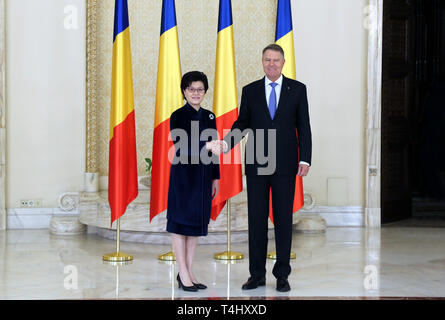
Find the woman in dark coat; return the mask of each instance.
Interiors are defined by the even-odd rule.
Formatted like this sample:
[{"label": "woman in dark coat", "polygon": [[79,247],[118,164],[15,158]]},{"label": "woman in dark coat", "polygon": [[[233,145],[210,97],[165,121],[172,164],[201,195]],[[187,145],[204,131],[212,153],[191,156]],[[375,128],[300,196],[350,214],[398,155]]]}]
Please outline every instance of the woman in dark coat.
[{"label": "woman in dark coat", "polygon": [[[177,278],[179,287],[187,291],[196,291],[207,287],[198,282],[192,271],[193,259],[199,236],[206,236],[208,232],[208,224],[210,219],[211,203],[218,191],[220,174],[218,160],[211,152],[212,145],[206,142],[216,139],[216,119],[213,113],[200,107],[208,88],[208,81],[205,73],[194,71],[184,74],[181,83],[181,89],[187,102],[184,106],[173,112],[170,118],[170,132],[175,148],[170,173],[167,216],[167,231],[172,234],[172,244],[179,270]],[[210,128],[212,136],[201,140],[201,134],[205,129],[208,134]]]}]

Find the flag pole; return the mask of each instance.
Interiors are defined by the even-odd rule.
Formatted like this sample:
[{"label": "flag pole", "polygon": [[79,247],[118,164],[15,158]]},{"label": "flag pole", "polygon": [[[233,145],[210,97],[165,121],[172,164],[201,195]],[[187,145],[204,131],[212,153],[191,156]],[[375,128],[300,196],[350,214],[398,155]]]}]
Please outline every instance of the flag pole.
[{"label": "flag pole", "polygon": [[[271,251],[273,252],[268,252],[267,255],[267,259],[269,259],[276,260],[277,256],[276,251]],[[290,255],[290,259],[296,259],[296,255],[295,253],[291,251]]]},{"label": "flag pole", "polygon": [[[267,253],[267,259],[269,259],[276,260],[277,256],[276,251],[272,251]],[[291,251],[290,255],[290,259],[296,259],[296,255],[295,253]]]},{"label": "flag pole", "polygon": [[[276,252],[268,252],[267,254],[267,258],[270,259],[275,260],[276,258]],[[290,255],[290,259],[296,259],[296,254],[293,252],[291,252]]]},{"label": "flag pole", "polygon": [[120,252],[120,217],[117,221],[116,242],[117,240],[117,251],[114,253],[106,254],[102,257],[104,261],[117,262],[131,261],[133,260],[133,256],[125,253]]},{"label": "flag pole", "polygon": [[242,253],[238,252],[231,251],[231,228],[230,219],[231,221],[230,212],[230,199],[228,199],[227,202],[227,251],[214,254],[214,258],[218,260],[240,260],[244,258],[244,256]]}]

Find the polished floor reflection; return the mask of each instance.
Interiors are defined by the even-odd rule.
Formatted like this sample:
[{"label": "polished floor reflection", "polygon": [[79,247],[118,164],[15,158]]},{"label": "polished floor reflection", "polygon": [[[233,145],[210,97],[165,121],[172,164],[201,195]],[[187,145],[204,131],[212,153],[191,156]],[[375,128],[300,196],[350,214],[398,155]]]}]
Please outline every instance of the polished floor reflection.
[{"label": "polished floor reflection", "polygon": [[[169,251],[170,246],[121,242],[121,251],[134,255],[134,260],[129,264],[117,266],[102,262],[102,255],[115,251],[116,241],[104,239],[94,234],[87,234],[79,236],[53,236],[46,230],[16,230],[0,231],[0,299],[129,299],[226,298],[319,298],[432,297],[445,297],[445,228],[399,228],[394,227],[374,230],[359,228],[328,228],[325,234],[294,234],[293,249],[297,257],[292,262],[292,272],[289,280],[292,291],[285,293],[275,291],[275,279],[271,273],[273,261],[267,260],[267,286],[249,291],[241,291],[241,285],[248,277],[248,259],[247,244],[232,244],[232,250],[243,252],[247,258],[232,264],[213,260],[213,253],[226,250],[224,245],[199,245],[196,254],[195,272],[209,288],[192,294],[178,290],[176,280],[176,265],[158,261],[158,254]],[[274,249],[272,239],[269,248]]]}]

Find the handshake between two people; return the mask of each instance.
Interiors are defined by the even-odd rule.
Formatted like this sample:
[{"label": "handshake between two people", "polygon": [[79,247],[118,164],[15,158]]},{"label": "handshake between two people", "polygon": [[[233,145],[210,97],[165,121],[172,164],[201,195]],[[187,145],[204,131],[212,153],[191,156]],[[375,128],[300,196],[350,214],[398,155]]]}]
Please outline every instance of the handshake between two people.
[{"label": "handshake between two people", "polygon": [[[214,154],[218,156],[223,153],[227,152],[228,148],[227,144],[222,140],[213,140],[209,142],[206,142],[206,149],[211,151]],[[297,176],[304,177],[308,174],[310,166],[309,164],[301,161],[298,167],[298,171]]]},{"label": "handshake between two people", "polygon": [[219,156],[221,154],[228,151],[227,150],[228,148],[226,143],[222,140],[212,140],[214,141],[207,142],[206,145],[206,149],[211,151],[214,154]]}]

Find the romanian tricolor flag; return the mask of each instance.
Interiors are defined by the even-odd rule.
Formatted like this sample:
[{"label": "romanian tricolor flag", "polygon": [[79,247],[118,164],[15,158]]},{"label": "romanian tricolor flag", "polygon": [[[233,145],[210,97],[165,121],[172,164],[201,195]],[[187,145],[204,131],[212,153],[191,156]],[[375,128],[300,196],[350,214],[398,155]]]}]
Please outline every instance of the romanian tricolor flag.
[{"label": "romanian tricolor flag", "polygon": [[275,42],[283,48],[285,55],[285,63],[282,72],[286,77],[296,80],[295,58],[294,53],[293,29],[292,24],[292,17],[290,0],[278,0],[277,14],[276,29]]},{"label": "romanian tricolor flag", "polygon": [[108,197],[111,211],[111,224],[125,213],[128,204],[136,198],[138,194],[137,167],[134,105],[130,40],[130,35],[127,0],[115,0],[115,16],[113,46],[112,75],[111,110],[110,115],[110,131]]},{"label": "romanian tricolor flag", "polygon": [[170,115],[177,109],[183,105],[183,98],[180,86],[181,84],[181,73],[179,49],[174,0],[163,0],[161,23],[161,31],[159,47],[158,73],[157,78],[153,143],[150,206],[150,221],[157,215],[167,209],[169,178],[171,164],[168,158],[168,151],[173,145],[172,141],[169,141],[170,127]]},{"label": "romanian tricolor flag", "polygon": [[[216,123],[219,137],[224,137],[230,129],[238,116],[237,92],[236,85],[235,58],[233,34],[233,24],[232,17],[231,0],[220,0],[217,41],[216,64],[213,106],[213,111],[216,116]],[[220,187],[219,192],[212,202],[211,218],[215,220],[225,205],[227,200],[241,192],[243,188],[242,183],[242,172],[240,156],[240,148],[239,144],[228,153],[220,155]]]},{"label": "romanian tricolor flag", "polygon": [[[282,72],[284,76],[296,80],[295,58],[294,51],[293,31],[292,22],[292,14],[290,0],[278,0],[277,14],[276,31],[275,42],[284,49],[285,63]],[[293,209],[294,213],[301,209],[304,204],[302,177],[296,176],[296,182]],[[273,222],[272,209],[270,204],[270,218]]]}]

